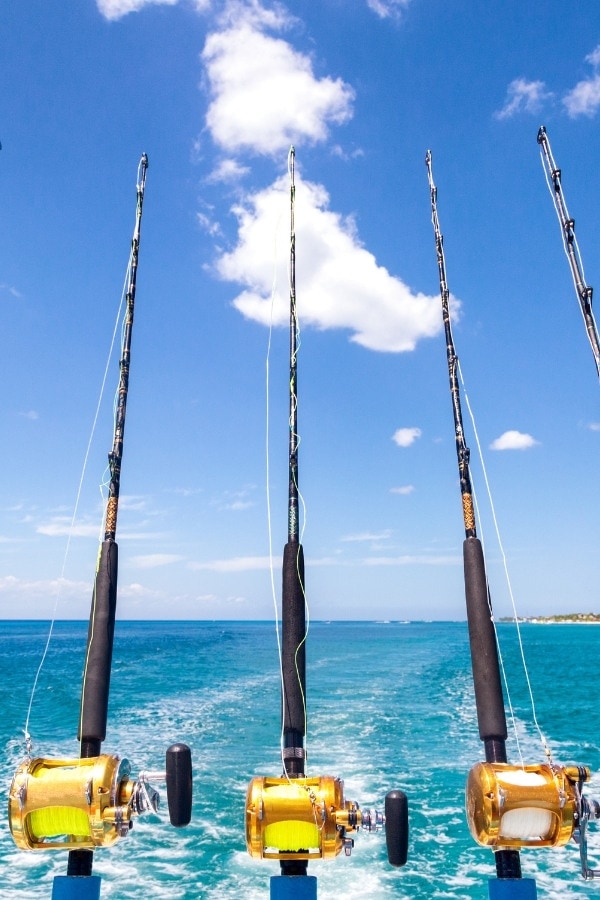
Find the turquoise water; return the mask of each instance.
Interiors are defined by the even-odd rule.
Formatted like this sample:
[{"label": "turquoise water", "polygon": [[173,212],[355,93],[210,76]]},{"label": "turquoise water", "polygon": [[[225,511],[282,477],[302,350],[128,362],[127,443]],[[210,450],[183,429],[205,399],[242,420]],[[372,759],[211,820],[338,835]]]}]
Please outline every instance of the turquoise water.
[{"label": "turquoise water", "polygon": [[[363,806],[382,806],[385,793],[396,786],[408,794],[411,832],[408,865],[399,871],[388,867],[383,836],[358,833],[352,857],[310,864],[310,873],[318,876],[319,898],[485,898],[494,869],[492,853],[473,844],[464,819],[464,785],[468,769],[483,756],[477,733],[466,624],[462,623],[312,623],[308,641],[307,672],[309,774],[334,774],[345,779],[345,796]],[[270,876],[278,873],[278,863],[251,860],[244,848],[244,801],[247,784],[254,775],[279,775],[279,683],[276,639],[273,624],[217,622],[117,623],[108,732],[103,750],[129,758],[133,771],[163,768],[165,748],[180,739],[193,748],[195,801],[191,826],[180,831],[169,826],[166,811],[138,819],[131,834],[116,846],[96,852],[94,871],[103,877],[102,898],[268,898]],[[600,649],[600,628],[582,625],[526,625],[522,632],[539,721],[557,761],[584,763],[600,771],[599,695],[600,677],[595,673]],[[37,690],[30,723],[35,756],[77,756],[76,728],[87,623],[58,623]],[[1,778],[6,796],[16,766],[24,756],[23,731],[32,683],[48,631],[46,622],[0,622],[0,669],[3,694]],[[54,874],[66,874],[65,852],[27,853],[15,849],[4,814],[0,826],[0,897],[49,898]],[[586,898],[600,893],[600,885],[581,880],[578,849],[573,843],[560,850],[524,851],[522,857],[523,874],[537,879],[540,898]],[[533,727],[512,624],[498,626],[516,721],[526,762],[542,762],[542,750]],[[590,850],[600,868],[600,825],[590,827]],[[595,777],[587,794],[600,798],[600,779]],[[515,739],[509,735],[509,759],[516,760]]]}]

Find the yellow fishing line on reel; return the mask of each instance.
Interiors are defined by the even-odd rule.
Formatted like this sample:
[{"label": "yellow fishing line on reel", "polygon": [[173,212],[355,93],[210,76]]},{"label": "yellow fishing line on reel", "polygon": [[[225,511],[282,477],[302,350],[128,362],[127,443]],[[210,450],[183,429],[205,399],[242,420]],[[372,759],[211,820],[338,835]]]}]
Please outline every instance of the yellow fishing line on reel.
[{"label": "yellow fishing line on reel", "polygon": [[248,851],[253,858],[289,860],[296,859],[335,858],[345,846],[349,851],[354,843],[345,835],[356,831],[361,822],[361,814],[356,803],[344,800],[343,781],[330,775],[307,778],[291,778],[255,777],[250,783],[246,799],[246,841]]},{"label": "yellow fishing line on reel", "polygon": [[132,825],[132,818],[140,812],[136,799],[136,783],[130,779],[130,766],[128,761],[112,754],[84,759],[27,759],[17,768],[9,794],[9,824],[16,846],[26,850],[63,849],[90,849],[114,844],[128,833]]},{"label": "yellow fishing line on reel", "polygon": [[131,776],[131,767],[128,760],[107,754],[87,758],[65,759],[26,758],[17,769],[9,793],[9,822],[12,835],[17,847],[24,850],[53,850],[93,849],[112,845],[129,834],[135,818],[147,812],[158,812],[160,799],[158,792],[149,781],[166,781],[169,818],[172,825],[179,828],[188,824],[191,818],[192,794],[192,765],[190,748],[185,744],[175,743],[166,750],[165,771],[141,772],[135,781]]}]

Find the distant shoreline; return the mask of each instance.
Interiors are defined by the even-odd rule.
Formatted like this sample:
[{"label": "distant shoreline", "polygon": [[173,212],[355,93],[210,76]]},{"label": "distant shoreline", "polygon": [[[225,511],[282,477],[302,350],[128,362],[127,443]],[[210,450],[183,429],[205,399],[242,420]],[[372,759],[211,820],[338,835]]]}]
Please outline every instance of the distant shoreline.
[{"label": "distant shoreline", "polygon": [[[519,617],[518,621],[521,623],[544,624],[600,624],[600,614],[592,613],[575,613],[571,614],[567,614],[548,616]],[[510,622],[514,619],[507,617],[500,618],[500,622]]]}]

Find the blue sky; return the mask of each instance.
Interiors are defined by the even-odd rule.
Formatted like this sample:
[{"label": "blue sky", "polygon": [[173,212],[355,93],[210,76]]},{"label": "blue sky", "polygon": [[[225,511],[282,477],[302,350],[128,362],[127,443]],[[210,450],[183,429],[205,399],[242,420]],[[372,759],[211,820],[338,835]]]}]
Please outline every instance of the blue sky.
[{"label": "blue sky", "polygon": [[[117,538],[120,546],[120,618],[268,618],[273,615],[266,494],[266,366],[269,343],[269,461],[275,589],[279,596],[281,550],[286,539],[289,207],[287,156],[291,142],[296,148],[297,299],[302,328],[299,361],[300,486],[306,505],[307,594],[313,618],[464,618],[461,510],[425,158],[431,148],[450,288],[455,298],[454,338],[484,455],[518,611],[525,614],[597,609],[599,389],[536,142],[538,126],[546,124],[591,286],[600,283],[598,259],[600,96],[600,8],[595,0],[525,4],[511,0],[298,0],[292,3],[210,0],[24,0],[1,8],[2,62],[0,96],[0,303],[3,349],[0,410],[4,455],[0,532],[0,617],[87,618],[102,513],[101,484],[112,439],[112,401],[119,370],[114,358],[73,525],[74,503],[119,302],[134,221],[136,168],[142,152],[149,154]],[[463,404],[496,614],[510,613],[501,560],[486,506],[472,426]]]}]

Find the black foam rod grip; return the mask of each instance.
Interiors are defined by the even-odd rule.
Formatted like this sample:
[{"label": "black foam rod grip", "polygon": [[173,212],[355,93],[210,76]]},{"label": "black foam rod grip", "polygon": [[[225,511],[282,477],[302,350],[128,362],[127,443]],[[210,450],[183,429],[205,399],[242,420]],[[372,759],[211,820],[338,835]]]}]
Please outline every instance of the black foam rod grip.
[{"label": "black foam rod grip", "polygon": [[474,687],[480,739],[484,741],[491,739],[506,740],[507,730],[498,654],[490,601],[482,547],[480,541],[475,538],[468,538],[463,545],[466,602]]},{"label": "black foam rod grip", "polygon": [[306,683],[305,641],[306,633],[304,582],[304,558],[302,545],[290,541],[285,545],[283,559],[282,582],[282,672],[284,699],[283,710],[284,714],[283,729],[286,735],[291,732],[301,744],[305,731],[306,714],[305,709]]},{"label": "black foam rod grip", "polygon": [[192,797],[192,771],[191,750],[186,744],[177,743],[170,746],[166,752],[166,775],[167,797],[170,821],[173,826],[178,827],[186,826],[191,821]]},{"label": "black foam rod grip", "polygon": [[89,626],[87,652],[82,691],[80,729],[78,736],[82,741],[102,742],[106,735],[109,693],[117,597],[118,550],[116,542],[110,540],[102,542],[95,580]]},{"label": "black foam rod grip", "polygon": [[406,864],[408,855],[408,840],[409,834],[408,811],[408,803],[406,795],[401,790],[392,790],[385,796],[385,826],[387,850],[389,863],[393,866],[400,867]]}]

